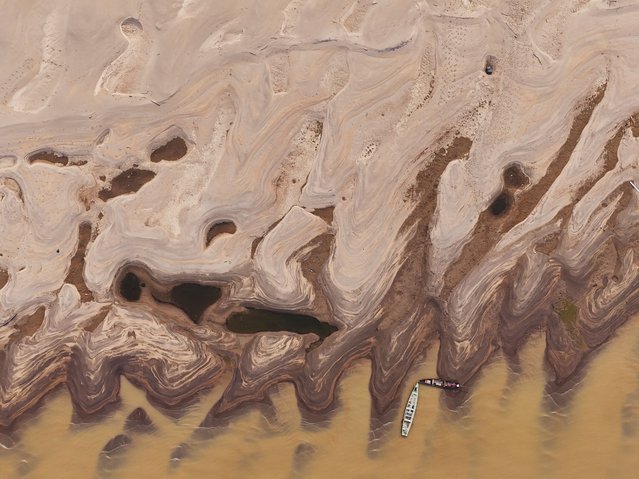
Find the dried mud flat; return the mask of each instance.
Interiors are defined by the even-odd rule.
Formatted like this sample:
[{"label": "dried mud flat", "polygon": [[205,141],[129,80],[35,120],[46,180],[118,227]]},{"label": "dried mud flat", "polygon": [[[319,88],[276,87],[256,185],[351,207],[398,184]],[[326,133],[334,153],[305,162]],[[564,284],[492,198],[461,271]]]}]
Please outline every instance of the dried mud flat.
[{"label": "dried mud flat", "polygon": [[286,5],[194,2],[112,2],[99,8],[70,2],[16,2],[5,10],[0,37],[8,47],[1,72],[0,175],[0,427],[7,428],[57,386],[67,385],[79,416],[91,416],[117,400],[120,374],[146,390],[153,402],[175,409],[231,372],[233,378],[203,425],[213,425],[255,401],[268,405],[269,389],[281,382],[294,383],[301,407],[309,417],[322,417],[335,406],[335,389],[344,371],[358,358],[372,359],[373,419],[392,411],[404,377],[433,341],[440,340],[438,368],[441,375],[468,383],[499,347],[514,359],[531,331],[546,331],[550,389],[569,384],[583,363],[639,307],[638,196],[627,181],[638,180],[639,134],[639,6],[628,1],[557,2],[535,5],[524,2],[295,2]]}]

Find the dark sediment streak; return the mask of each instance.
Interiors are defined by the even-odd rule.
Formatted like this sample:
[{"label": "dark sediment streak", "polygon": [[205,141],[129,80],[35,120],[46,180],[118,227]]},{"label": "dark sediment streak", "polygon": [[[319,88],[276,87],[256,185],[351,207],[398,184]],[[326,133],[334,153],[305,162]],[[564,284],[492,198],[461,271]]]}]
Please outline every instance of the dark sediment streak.
[{"label": "dark sediment streak", "polygon": [[8,283],[9,279],[9,275],[7,271],[3,269],[0,269],[0,289],[1,289]]},{"label": "dark sediment streak", "polygon": [[93,294],[87,286],[84,280],[83,274],[84,268],[84,260],[88,244],[91,239],[92,227],[90,223],[83,223],[79,226],[78,239],[78,244],[75,252],[71,260],[70,266],[65,281],[74,285],[80,294],[82,302],[84,302],[93,300]]}]

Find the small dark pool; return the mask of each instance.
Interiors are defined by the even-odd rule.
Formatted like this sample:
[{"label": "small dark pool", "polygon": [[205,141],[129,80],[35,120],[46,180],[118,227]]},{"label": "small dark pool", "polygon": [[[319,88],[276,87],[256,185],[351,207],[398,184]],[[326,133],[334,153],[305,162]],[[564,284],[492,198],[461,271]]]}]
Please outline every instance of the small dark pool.
[{"label": "small dark pool", "polygon": [[490,212],[495,216],[499,216],[507,212],[511,205],[512,201],[511,197],[506,192],[502,192],[493,202],[490,206]]},{"label": "small dark pool", "polygon": [[128,272],[120,282],[119,293],[126,299],[130,301],[138,301],[141,296],[141,285],[138,277],[134,273]]},{"label": "small dark pool", "polygon": [[300,334],[315,333],[322,340],[338,330],[336,327],[327,323],[310,316],[294,313],[287,313],[251,308],[247,308],[245,311],[233,313],[227,318],[226,325],[229,330],[235,333],[242,334],[253,334],[261,332],[279,332],[286,331]]},{"label": "small dark pool", "polygon": [[170,293],[171,301],[174,305],[183,310],[189,317],[193,321],[197,323],[199,322],[204,311],[221,297],[221,289],[214,286],[205,285],[194,283],[184,283],[172,288]]}]

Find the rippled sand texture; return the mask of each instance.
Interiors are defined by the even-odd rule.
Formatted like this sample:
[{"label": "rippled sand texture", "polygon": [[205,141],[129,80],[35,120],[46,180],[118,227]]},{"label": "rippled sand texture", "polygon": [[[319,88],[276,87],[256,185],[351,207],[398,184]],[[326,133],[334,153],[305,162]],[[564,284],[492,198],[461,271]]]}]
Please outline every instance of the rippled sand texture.
[{"label": "rippled sand texture", "polygon": [[[244,403],[267,400],[271,386],[291,382],[304,412],[322,414],[332,408],[339,376],[355,359],[370,358],[373,418],[389,413],[408,371],[436,337],[440,339],[438,373],[467,383],[500,347],[512,362],[531,331],[544,331],[551,388],[568,386],[586,357],[609,337],[639,306],[638,200],[627,180],[638,179],[639,129],[639,5],[626,1],[503,2],[499,1],[419,2],[206,2],[197,0],[138,2],[15,1],[4,7],[0,37],[4,46],[0,76],[0,426],[7,426],[57,386],[66,384],[79,415],[92,414],[117,400],[119,374],[145,390],[155,403],[172,407],[215,385],[226,372],[234,376],[202,425],[213,425]],[[247,307],[304,313],[339,329],[328,336],[281,331],[244,335],[225,329],[226,317]],[[187,307],[179,296],[194,283],[208,285],[209,302]]]}]

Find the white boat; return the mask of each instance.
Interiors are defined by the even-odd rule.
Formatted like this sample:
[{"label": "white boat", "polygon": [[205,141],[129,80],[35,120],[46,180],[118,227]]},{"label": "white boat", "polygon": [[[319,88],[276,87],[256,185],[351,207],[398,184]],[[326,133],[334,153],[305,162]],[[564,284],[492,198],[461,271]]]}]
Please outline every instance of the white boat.
[{"label": "white boat", "polygon": [[405,410],[402,425],[401,435],[405,437],[409,435],[408,434],[412,425],[417,406],[418,398],[419,385],[420,384],[416,383],[409,397]]}]

